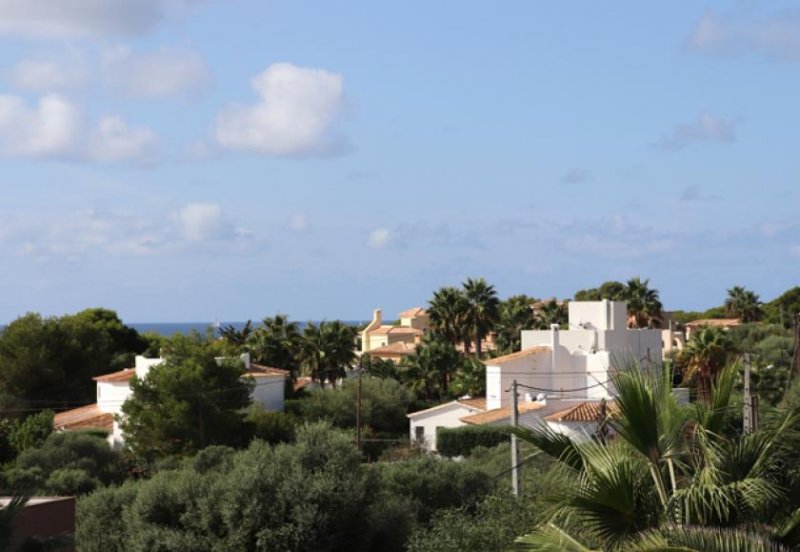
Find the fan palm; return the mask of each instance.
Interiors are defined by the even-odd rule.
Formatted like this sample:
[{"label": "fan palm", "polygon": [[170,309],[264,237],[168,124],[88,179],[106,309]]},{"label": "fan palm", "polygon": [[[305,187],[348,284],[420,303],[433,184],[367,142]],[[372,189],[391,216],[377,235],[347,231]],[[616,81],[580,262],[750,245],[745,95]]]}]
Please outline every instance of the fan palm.
[{"label": "fan palm", "polygon": [[617,408],[607,421],[617,436],[609,442],[577,441],[543,427],[516,430],[517,434],[557,460],[567,488],[550,523],[519,539],[517,549],[577,551],[604,550],[782,550],[794,545],[800,522],[800,514],[795,514],[782,529],[767,525],[753,527],[752,521],[766,522],[786,496],[778,481],[772,458],[799,416],[791,412],[773,427],[742,436],[725,437],[721,420],[731,407],[731,394],[738,367],[728,366],[711,389],[712,399],[706,406],[680,405],[671,392],[668,370],[647,374],[629,368],[620,370],[613,376]]},{"label": "fan palm", "polygon": [[651,328],[660,326],[663,310],[658,291],[649,287],[649,278],[642,281],[638,276],[628,281],[623,295],[628,304],[628,313],[632,327],[639,328]]},{"label": "fan palm", "polygon": [[524,295],[517,295],[502,301],[499,306],[499,315],[496,327],[498,351],[503,354],[519,351],[521,346],[521,331],[534,328],[535,319],[532,307],[533,299]]},{"label": "fan palm", "polygon": [[347,368],[353,365],[356,357],[355,350],[356,328],[345,324],[338,320],[330,322],[324,321],[317,325],[309,322],[304,330],[300,350],[301,366],[310,377],[324,387],[326,380],[335,387],[338,380],[345,377]]},{"label": "fan palm", "polygon": [[489,332],[493,330],[498,318],[499,300],[494,286],[487,283],[484,278],[473,279],[469,277],[463,284],[464,292],[468,305],[467,316],[471,325],[472,334],[475,339],[476,355],[480,359],[482,351],[482,341]]},{"label": "fan palm", "polygon": [[247,343],[255,362],[291,371],[294,375],[299,367],[298,357],[301,344],[301,336],[297,322],[290,322],[287,316],[279,314],[272,318],[265,318],[262,323],[263,325],[251,334]]},{"label": "fan palm", "polygon": [[556,324],[566,324],[568,321],[567,305],[564,303],[560,303],[554,298],[541,304],[536,315],[535,327],[539,329],[550,329],[551,325]]},{"label": "fan palm", "polygon": [[713,327],[703,327],[693,334],[682,354],[687,367],[684,376],[685,380],[696,380],[698,398],[702,403],[708,400],[710,386],[724,366],[733,348],[732,344],[723,330]]},{"label": "fan palm", "polygon": [[735,286],[727,291],[728,295],[725,301],[725,310],[728,315],[738,318],[745,323],[757,321],[763,317],[763,313],[762,304],[757,294],[740,286]]},{"label": "fan palm", "polygon": [[424,342],[415,349],[414,353],[403,358],[400,363],[402,378],[413,391],[427,399],[445,396],[449,393],[449,382],[452,375],[461,363],[461,356],[451,344],[427,338]]},{"label": "fan palm", "polygon": [[243,347],[253,330],[252,321],[248,320],[240,331],[232,323],[221,327],[218,330],[220,337],[232,346],[239,348]]},{"label": "fan palm", "polygon": [[434,293],[427,310],[430,322],[430,328],[433,335],[456,346],[462,341],[467,346],[471,336],[468,315],[468,304],[463,292],[455,287],[442,287]]}]

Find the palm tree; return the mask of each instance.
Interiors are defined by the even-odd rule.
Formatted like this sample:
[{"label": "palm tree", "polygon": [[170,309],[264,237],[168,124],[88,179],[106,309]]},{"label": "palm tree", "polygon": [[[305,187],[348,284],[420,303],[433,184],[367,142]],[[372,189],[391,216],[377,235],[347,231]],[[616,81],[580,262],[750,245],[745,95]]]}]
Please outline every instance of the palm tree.
[{"label": "palm tree", "polygon": [[725,365],[732,350],[733,346],[730,340],[722,329],[714,327],[703,327],[698,331],[694,333],[681,354],[686,367],[683,380],[688,381],[694,379],[696,383],[698,400],[707,402],[712,384]]},{"label": "palm tree", "polygon": [[636,328],[655,328],[660,326],[663,313],[663,308],[659,298],[659,294],[657,290],[649,288],[649,279],[642,280],[638,277],[628,280],[624,294],[624,298],[628,303],[628,312],[630,320],[629,325]]},{"label": "palm tree", "polygon": [[468,395],[474,397],[484,396],[486,391],[486,371],[485,366],[481,361],[474,357],[465,357],[460,368],[452,377],[450,385],[450,391],[456,396]]},{"label": "palm tree", "polygon": [[295,375],[299,367],[298,359],[301,346],[301,336],[298,323],[289,321],[287,316],[279,314],[272,318],[268,317],[263,320],[263,325],[252,333],[249,338],[247,344],[253,356],[253,360],[258,363],[291,371]]},{"label": "palm tree", "polygon": [[536,315],[535,327],[538,329],[550,329],[551,325],[556,324],[566,324],[568,321],[568,316],[567,305],[564,303],[560,303],[554,298],[541,304]]},{"label": "palm tree", "polygon": [[310,377],[324,388],[325,382],[329,381],[334,388],[338,380],[346,376],[346,369],[353,365],[356,357],[355,350],[356,328],[337,320],[332,322],[323,321],[318,326],[309,321],[303,332],[300,354],[301,366]]},{"label": "palm tree", "polygon": [[525,295],[517,295],[500,302],[498,320],[496,327],[498,351],[504,354],[519,351],[521,346],[521,331],[534,328],[535,320],[532,304],[536,301]]},{"label": "palm tree", "polygon": [[231,345],[237,348],[242,348],[251,334],[253,329],[251,320],[248,320],[241,330],[239,330],[232,324],[220,327],[218,331],[221,338]]},{"label": "palm tree", "polygon": [[725,424],[738,367],[731,365],[721,373],[708,405],[680,405],[671,391],[669,369],[645,375],[632,363],[614,375],[616,409],[607,422],[617,436],[606,443],[592,440],[576,441],[544,426],[531,429],[519,428],[515,433],[555,459],[566,488],[551,521],[518,540],[517,550],[591,551],[595,550],[646,551],[783,550],[796,549],[800,527],[800,509],[779,528],[779,508],[788,498],[788,491],[781,486],[773,457],[785,454],[783,442],[800,417],[794,411],[779,418],[773,427],[745,435],[725,436]]},{"label": "palm tree", "polygon": [[414,353],[403,358],[400,363],[401,373],[401,379],[416,393],[427,399],[448,396],[450,379],[461,363],[461,356],[452,344],[425,337],[427,338],[415,349]]},{"label": "palm tree", "polygon": [[437,337],[450,343],[455,347],[458,343],[464,342],[466,347],[470,338],[470,332],[468,328],[468,304],[463,292],[455,287],[442,287],[434,293],[433,297],[429,302],[428,312],[431,332]]},{"label": "palm tree", "polygon": [[400,379],[397,364],[392,360],[378,358],[371,355],[367,352],[362,354],[360,361],[360,366],[366,374],[371,376],[386,379]]},{"label": "palm tree", "polygon": [[484,278],[473,279],[469,278],[462,285],[464,289],[464,293],[469,307],[467,316],[470,322],[476,346],[476,357],[481,358],[482,340],[494,327],[498,319],[499,302],[496,291],[493,285],[489,285]]},{"label": "palm tree", "polygon": [[745,323],[757,321],[763,317],[763,313],[762,304],[757,294],[741,286],[735,286],[727,291],[728,295],[725,301],[725,310],[728,315],[738,318]]}]

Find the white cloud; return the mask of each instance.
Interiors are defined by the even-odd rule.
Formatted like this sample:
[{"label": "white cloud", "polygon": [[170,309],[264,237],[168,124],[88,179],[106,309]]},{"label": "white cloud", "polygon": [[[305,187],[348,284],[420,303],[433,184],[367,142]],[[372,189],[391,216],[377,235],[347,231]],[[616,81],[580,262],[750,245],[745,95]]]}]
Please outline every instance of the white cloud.
[{"label": "white cloud", "polygon": [[147,32],[164,19],[194,4],[198,4],[202,0],[4,0],[0,0],[0,33],[38,38],[52,38],[121,35],[134,35]]},{"label": "white cloud", "polygon": [[221,207],[217,204],[205,203],[192,203],[185,206],[176,212],[175,216],[182,234],[188,241],[200,241],[226,239],[234,235],[233,228],[223,215]]},{"label": "white cloud", "polygon": [[22,90],[47,93],[57,91],[71,89],[78,87],[82,84],[85,78],[85,74],[80,68],[62,64],[49,60],[22,60],[15,65],[11,72],[11,81],[14,86]]},{"label": "white cloud", "polygon": [[130,128],[125,120],[118,116],[102,117],[94,129],[89,130],[84,109],[60,95],[52,94],[42,97],[35,106],[29,106],[20,96],[0,96],[0,155],[11,157],[28,157],[107,161],[152,161],[155,154],[155,133],[147,127]]},{"label": "white cloud", "polygon": [[692,50],[722,55],[740,55],[750,53],[759,53],[765,56],[786,61],[800,61],[800,13],[796,11],[789,11],[773,16],[757,20],[753,19],[746,20],[723,16],[709,10],[705,12],[693,31],[689,39],[689,46]]},{"label": "white cloud", "polygon": [[706,142],[731,143],[736,140],[735,125],[710,113],[705,112],[700,114],[696,122],[676,125],[672,131],[663,137],[657,145],[663,149],[674,150],[681,149],[693,142]]},{"label": "white cloud", "polygon": [[289,223],[290,228],[296,232],[300,232],[304,231],[308,229],[309,223],[308,219],[306,215],[301,213],[297,213],[292,216]]},{"label": "white cloud", "polygon": [[104,67],[108,84],[115,93],[128,97],[150,99],[173,97],[191,98],[211,82],[211,72],[200,54],[192,50],[183,48],[163,48],[154,52],[134,53],[125,48],[118,48],[105,56]]},{"label": "white cloud", "polygon": [[149,127],[139,127],[131,128],[121,116],[106,116],[101,119],[89,138],[87,154],[91,159],[106,162],[113,161],[136,160],[143,162],[149,162],[154,160],[156,152],[156,135]]},{"label": "white cloud", "polygon": [[371,232],[368,241],[368,246],[374,248],[382,248],[389,244],[391,237],[391,233],[389,229],[384,228],[380,228]]},{"label": "white cloud", "polygon": [[61,96],[53,94],[42,97],[34,107],[29,107],[21,97],[6,95],[0,97],[0,154],[8,156],[66,156],[72,154],[76,149],[83,131],[83,115],[81,110]]},{"label": "white cloud", "polygon": [[275,63],[250,81],[260,100],[252,105],[233,104],[225,108],[217,117],[213,132],[217,144],[223,148],[273,156],[291,156],[330,153],[342,148],[343,138],[334,134],[333,128],[339,117],[343,107],[342,75],[319,69],[298,67],[289,63]]}]

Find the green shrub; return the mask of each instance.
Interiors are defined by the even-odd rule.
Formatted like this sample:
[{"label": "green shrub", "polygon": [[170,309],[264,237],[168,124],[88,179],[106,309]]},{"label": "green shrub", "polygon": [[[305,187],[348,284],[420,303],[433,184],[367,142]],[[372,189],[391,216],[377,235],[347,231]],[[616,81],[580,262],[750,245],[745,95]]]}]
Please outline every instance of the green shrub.
[{"label": "green shrub", "polygon": [[437,448],[440,454],[449,457],[466,456],[470,454],[473,449],[480,446],[485,447],[494,447],[509,440],[510,432],[510,426],[464,426],[457,428],[440,428],[437,432]]},{"label": "green shrub", "polygon": [[274,444],[289,442],[293,441],[295,436],[295,425],[294,418],[284,412],[268,411],[260,403],[254,403],[247,411],[245,421],[250,427],[253,437]]},{"label": "green shrub", "polygon": [[18,426],[10,433],[10,443],[18,454],[27,449],[41,447],[47,438],[53,431],[53,424],[54,414],[51,410],[46,410],[29,416]]}]

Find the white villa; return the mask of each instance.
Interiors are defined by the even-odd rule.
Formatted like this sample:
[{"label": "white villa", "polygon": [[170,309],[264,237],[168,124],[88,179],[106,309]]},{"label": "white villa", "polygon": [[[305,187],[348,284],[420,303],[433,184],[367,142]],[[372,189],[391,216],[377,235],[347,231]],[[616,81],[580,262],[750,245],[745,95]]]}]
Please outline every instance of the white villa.
[{"label": "white villa", "polygon": [[[146,378],[151,368],[164,362],[165,358],[147,358],[143,356],[135,356],[135,367],[93,378],[97,383],[97,403],[59,413],[54,418],[55,430],[101,429],[109,432],[108,441],[113,448],[123,447],[124,438],[115,415],[121,414],[122,405],[132,394],[130,380],[134,375],[141,379]],[[246,369],[245,377],[251,377],[256,382],[251,394],[253,402],[261,403],[266,409],[282,411],[284,407],[285,380],[289,375],[288,371],[258,365],[251,363],[249,354],[243,354],[240,358]]]},{"label": "white villa", "polygon": [[606,408],[613,408],[614,389],[610,379],[612,357],[631,358],[641,363],[661,360],[662,332],[656,329],[628,329],[627,303],[604,300],[593,302],[570,302],[568,306],[568,330],[553,324],[550,330],[523,331],[521,335],[521,351],[484,361],[486,368],[486,400],[459,400],[408,415],[410,423],[410,438],[429,450],[436,451],[436,430],[441,427],[457,427],[469,424],[485,424],[498,425],[510,423],[512,404],[511,386],[515,379],[519,386],[519,423],[525,425],[544,421],[556,430],[578,436],[594,431],[603,399],[608,401]]}]

